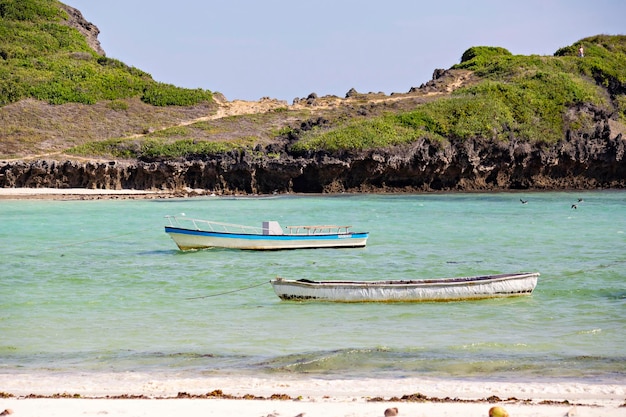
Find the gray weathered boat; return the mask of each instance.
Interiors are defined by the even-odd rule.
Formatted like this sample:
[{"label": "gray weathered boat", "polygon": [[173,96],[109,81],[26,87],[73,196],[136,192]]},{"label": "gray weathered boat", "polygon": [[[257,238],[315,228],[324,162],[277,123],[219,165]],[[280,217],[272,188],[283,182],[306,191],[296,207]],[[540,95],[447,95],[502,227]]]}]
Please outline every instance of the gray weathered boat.
[{"label": "gray weathered boat", "polygon": [[349,302],[412,302],[472,300],[489,298],[510,297],[530,295],[536,286],[540,273],[514,273],[467,277],[432,279],[410,280],[354,281],[314,281],[306,279],[292,280],[279,277],[270,281],[275,292],[282,300],[309,301]]}]

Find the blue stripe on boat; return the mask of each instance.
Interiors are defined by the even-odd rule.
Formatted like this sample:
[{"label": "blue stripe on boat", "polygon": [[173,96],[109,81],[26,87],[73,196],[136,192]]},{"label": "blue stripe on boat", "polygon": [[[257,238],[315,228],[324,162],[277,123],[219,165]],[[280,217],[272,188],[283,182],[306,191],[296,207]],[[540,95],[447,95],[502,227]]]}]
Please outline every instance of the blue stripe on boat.
[{"label": "blue stripe on boat", "polygon": [[327,235],[315,234],[317,235],[291,235],[287,234],[283,235],[240,234],[234,233],[215,232],[198,230],[184,229],[165,226],[165,232],[200,236],[208,236],[229,239],[265,240],[285,241],[302,240],[335,240],[351,238],[368,238],[368,233],[331,234]]}]

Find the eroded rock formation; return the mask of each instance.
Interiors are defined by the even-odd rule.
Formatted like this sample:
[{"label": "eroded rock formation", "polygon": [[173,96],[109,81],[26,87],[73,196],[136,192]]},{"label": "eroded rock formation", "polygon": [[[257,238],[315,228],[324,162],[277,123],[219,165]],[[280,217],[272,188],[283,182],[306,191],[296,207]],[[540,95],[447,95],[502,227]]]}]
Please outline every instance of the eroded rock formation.
[{"label": "eroded rock formation", "polygon": [[102,48],[100,43],[97,38],[100,32],[98,27],[85,19],[80,11],[70,6],[60,3],[61,7],[65,10],[68,15],[67,25],[78,30],[85,38],[88,44],[94,51],[100,55],[105,56],[105,52]]},{"label": "eroded rock formation", "polygon": [[261,155],[257,152],[232,152],[203,158],[144,162],[140,161],[83,162],[43,160],[31,162],[5,162],[0,164],[0,187],[124,189],[179,191],[187,189],[199,189],[218,194],[325,193],[348,192],[418,192],[441,191],[482,191],[626,188],[626,141],[621,134],[611,138],[610,131],[599,130],[593,137],[570,137],[553,145],[478,140],[433,144],[423,140],[404,147],[366,152],[333,154],[321,152],[304,155],[283,152],[280,157]]}]

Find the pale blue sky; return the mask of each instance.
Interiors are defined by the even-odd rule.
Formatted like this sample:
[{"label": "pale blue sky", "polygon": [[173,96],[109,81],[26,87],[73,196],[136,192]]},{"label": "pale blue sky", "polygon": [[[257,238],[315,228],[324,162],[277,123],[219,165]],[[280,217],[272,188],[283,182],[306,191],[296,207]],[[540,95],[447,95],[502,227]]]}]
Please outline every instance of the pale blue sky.
[{"label": "pale blue sky", "polygon": [[227,99],[257,100],[265,96],[290,101],[314,92],[321,96],[330,94],[342,97],[353,87],[360,92],[405,92],[430,80],[435,68],[448,68],[459,62],[464,51],[472,46],[500,46],[517,55],[551,55],[561,47],[570,45],[583,38],[599,34],[626,34],[626,0],[530,0],[515,1],[499,0],[447,1],[391,0],[382,1],[364,0],[169,0],[64,0],[67,4],[80,10],[85,18],[100,28],[99,40],[107,55],[150,73],[155,80],[189,88],[201,88],[223,93]]}]

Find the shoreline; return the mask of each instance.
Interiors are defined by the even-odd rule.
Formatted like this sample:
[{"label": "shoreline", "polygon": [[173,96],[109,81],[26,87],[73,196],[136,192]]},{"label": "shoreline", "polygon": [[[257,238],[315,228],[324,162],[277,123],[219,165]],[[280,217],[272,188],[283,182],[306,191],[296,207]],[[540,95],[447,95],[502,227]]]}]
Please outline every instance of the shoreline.
[{"label": "shoreline", "polygon": [[[107,189],[63,188],[22,188],[0,188],[0,200],[99,200],[122,199],[159,199],[205,197],[242,197],[267,198],[276,197],[276,194],[221,194],[217,195],[209,190],[199,189],[169,190],[154,191],[150,190],[124,189],[117,190]],[[598,191],[611,191],[594,189],[584,190],[566,189],[518,190],[485,190],[463,191],[433,191],[424,193],[432,195],[439,194],[472,193],[512,193],[516,194],[550,192],[557,192],[578,193]],[[408,193],[387,192],[379,191],[372,194],[401,195]],[[277,195],[333,195],[332,193],[326,194],[309,194],[287,193]],[[622,192],[622,189],[614,189],[613,191]],[[370,194],[369,192],[357,193],[360,194]],[[338,193],[342,194],[356,194],[354,193]]]},{"label": "shoreline", "polygon": [[144,375],[131,373],[112,374],[45,375],[24,378],[18,374],[0,374],[0,411],[9,409],[17,416],[38,416],[44,408],[47,416],[77,417],[92,414],[105,414],[110,416],[183,414],[187,417],[235,415],[243,417],[292,417],[304,413],[305,417],[324,416],[382,416],[387,408],[398,407],[398,416],[487,416],[490,408],[497,405],[504,408],[514,417],[549,416],[594,416],[615,417],[623,415],[626,405],[626,384],[595,384],[583,381],[573,382],[507,382],[409,378],[395,379],[350,379],[286,378],[278,375],[274,378],[241,376],[182,378],[171,375]]},{"label": "shoreline", "polygon": [[150,191],[129,189],[113,190],[75,188],[68,188],[64,189],[54,188],[0,188],[0,200],[5,199],[21,200],[28,199],[43,199],[50,200],[103,199],[128,198],[129,199],[152,198],[166,198],[178,196],[176,193],[170,192]]}]

